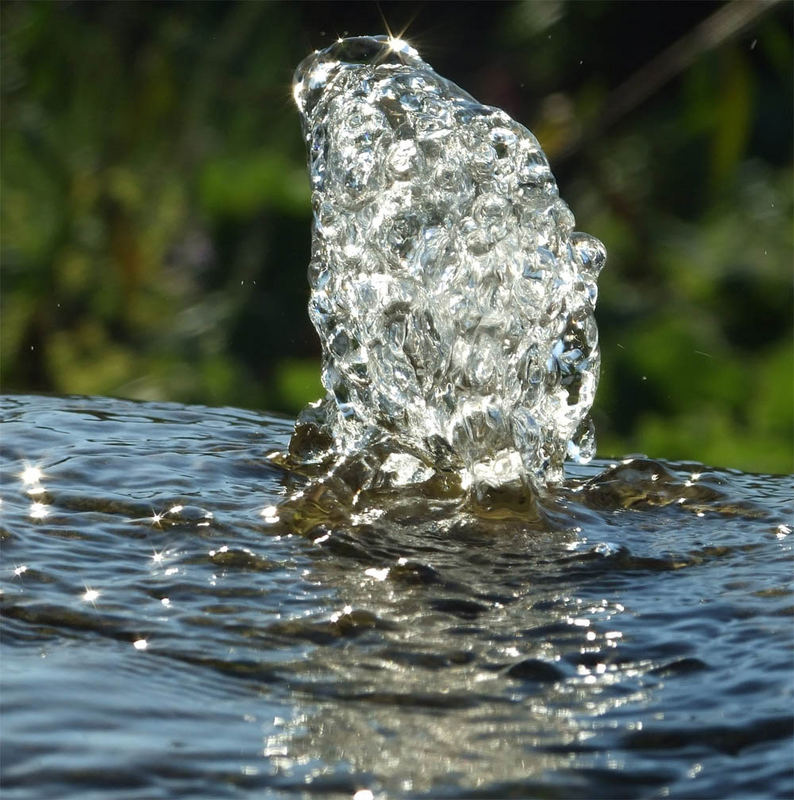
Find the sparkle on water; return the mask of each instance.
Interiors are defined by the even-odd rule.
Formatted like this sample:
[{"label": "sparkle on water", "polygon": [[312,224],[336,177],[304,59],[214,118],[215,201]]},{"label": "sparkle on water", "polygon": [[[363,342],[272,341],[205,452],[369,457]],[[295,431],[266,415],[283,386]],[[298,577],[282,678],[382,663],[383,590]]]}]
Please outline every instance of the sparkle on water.
[{"label": "sparkle on water", "polygon": [[[382,490],[378,503],[324,504],[327,486],[277,468],[262,453],[288,444],[292,421],[252,412],[93,398],[0,397],[1,474],[3,565],[0,571],[4,800],[74,797],[99,800],[159,797],[385,800],[518,797],[557,798],[779,798],[791,796],[791,730],[792,480],[635,458],[570,466],[568,479],[554,491],[557,505],[551,524],[527,514],[462,517],[439,496],[419,504],[417,489]],[[29,486],[42,484],[48,517],[31,517]],[[32,485],[20,478],[27,461],[41,468]]]},{"label": "sparkle on water", "polygon": [[596,279],[606,257],[603,245],[592,236],[574,231],[574,217],[560,197],[544,153],[533,134],[499,109],[485,106],[436,72],[404,41],[386,36],[343,39],[301,62],[293,86],[308,150],[313,212],[310,317],[322,341],[324,400],[309,407],[299,421],[291,448],[294,461],[336,463],[358,459],[366,481],[396,485],[424,482],[438,471],[457,473],[464,488],[524,483],[538,488],[561,480],[563,459],[590,460],[596,443],[588,414],[595,395],[600,363],[595,320]]}]

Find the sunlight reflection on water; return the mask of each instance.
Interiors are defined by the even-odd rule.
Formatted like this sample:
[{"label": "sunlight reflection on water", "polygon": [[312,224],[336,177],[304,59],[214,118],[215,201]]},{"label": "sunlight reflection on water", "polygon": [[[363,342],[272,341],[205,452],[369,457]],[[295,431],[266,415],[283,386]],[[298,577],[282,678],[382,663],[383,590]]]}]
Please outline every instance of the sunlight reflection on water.
[{"label": "sunlight reflection on water", "polygon": [[[2,404],[2,543],[4,797],[70,796],[120,798],[174,795],[303,797],[307,794],[388,797],[632,797],[785,796],[791,787],[788,751],[791,730],[792,480],[656,462],[590,465],[558,496],[553,527],[512,517],[479,520],[396,496],[380,507],[362,502],[352,515],[288,525],[301,506],[283,507],[299,479],[276,470],[262,455],[287,441],[291,423],[253,412],[133,403],[106,399],[7,397]],[[32,497],[49,515],[32,517]]]}]

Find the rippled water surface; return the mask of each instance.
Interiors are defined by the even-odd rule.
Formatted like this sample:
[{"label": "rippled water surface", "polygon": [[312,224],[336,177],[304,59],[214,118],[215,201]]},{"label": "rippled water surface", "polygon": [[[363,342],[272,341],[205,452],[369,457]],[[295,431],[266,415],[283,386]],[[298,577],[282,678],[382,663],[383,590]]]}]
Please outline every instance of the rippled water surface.
[{"label": "rippled water surface", "polygon": [[788,798],[792,796],[792,479],[641,461],[611,469],[603,462],[576,468],[547,525],[510,518],[463,522],[439,504],[395,503],[356,509],[346,519],[301,521],[293,507],[288,528],[279,504],[299,483],[266,461],[265,454],[287,443],[292,422],[246,411],[98,399],[9,397],[0,402],[2,470],[2,782],[4,798],[343,797],[368,789],[374,797],[697,798]]}]

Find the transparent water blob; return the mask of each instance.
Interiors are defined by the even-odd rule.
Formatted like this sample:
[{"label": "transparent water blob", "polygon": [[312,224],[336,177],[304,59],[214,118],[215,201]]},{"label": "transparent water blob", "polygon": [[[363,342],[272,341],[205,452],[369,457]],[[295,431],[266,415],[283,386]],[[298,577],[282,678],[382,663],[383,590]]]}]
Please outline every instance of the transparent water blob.
[{"label": "transparent water blob", "polygon": [[601,242],[574,229],[574,216],[561,198],[543,150],[532,133],[499,109],[483,105],[434,71],[407,43],[386,37],[357,37],[342,40],[304,60],[295,73],[294,90],[308,152],[313,212],[309,314],[322,342],[324,399],[308,407],[300,417],[290,446],[293,463],[358,464],[361,481],[400,485],[420,483],[440,472],[454,474],[464,488],[523,484],[539,489],[562,480],[565,457],[586,461],[594,455],[595,439],[588,413],[595,396],[599,371],[598,335],[594,315],[597,277],[607,258]]}]

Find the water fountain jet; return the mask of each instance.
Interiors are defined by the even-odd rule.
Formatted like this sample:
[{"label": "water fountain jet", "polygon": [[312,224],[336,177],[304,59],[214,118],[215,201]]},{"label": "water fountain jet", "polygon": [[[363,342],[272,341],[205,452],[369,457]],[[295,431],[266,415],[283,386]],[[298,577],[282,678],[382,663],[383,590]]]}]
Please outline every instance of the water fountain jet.
[{"label": "water fountain jet", "polygon": [[464,490],[487,491],[514,484],[542,489],[562,480],[565,457],[587,462],[594,454],[595,439],[588,413],[595,396],[600,362],[594,316],[597,277],[606,260],[605,248],[596,238],[574,230],[574,217],[560,196],[543,150],[532,133],[499,109],[482,105],[453,83],[438,75],[407,43],[382,36],[344,38],[305,59],[295,72],[294,91],[308,152],[313,211],[310,316],[322,342],[324,399],[308,406],[297,422],[288,459],[292,466],[357,469],[359,485],[382,484],[393,486],[423,483],[439,472],[454,473]]}]

